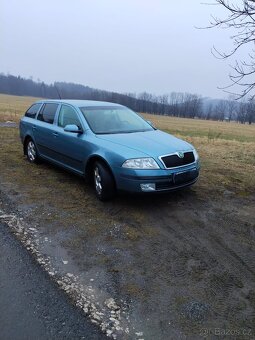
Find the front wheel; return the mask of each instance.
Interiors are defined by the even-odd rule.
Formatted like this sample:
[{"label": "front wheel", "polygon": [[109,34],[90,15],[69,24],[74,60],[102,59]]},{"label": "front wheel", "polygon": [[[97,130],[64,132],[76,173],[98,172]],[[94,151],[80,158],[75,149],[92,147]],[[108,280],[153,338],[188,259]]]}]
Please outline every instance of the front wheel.
[{"label": "front wheel", "polygon": [[101,162],[95,162],[93,169],[94,182],[94,186],[96,194],[99,200],[104,201],[110,200],[111,199],[115,196],[116,192],[115,184],[114,179],[108,167]]},{"label": "front wheel", "polygon": [[34,163],[39,163],[39,158],[35,144],[33,140],[31,139],[29,139],[26,144],[26,150],[25,148],[27,158],[29,162]]}]

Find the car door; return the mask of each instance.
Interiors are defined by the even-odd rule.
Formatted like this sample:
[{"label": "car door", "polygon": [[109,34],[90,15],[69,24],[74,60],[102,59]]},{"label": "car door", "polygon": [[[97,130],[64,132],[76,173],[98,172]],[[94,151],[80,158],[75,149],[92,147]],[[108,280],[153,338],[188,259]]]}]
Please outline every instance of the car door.
[{"label": "car door", "polygon": [[54,143],[54,138],[56,133],[55,129],[56,125],[52,124],[54,123],[55,116],[58,109],[59,105],[58,103],[45,103],[38,114],[37,119],[33,125],[32,130],[33,128],[33,134],[35,141],[37,147],[40,155],[55,160]]},{"label": "car door", "polygon": [[82,173],[84,172],[84,161],[89,150],[84,139],[84,134],[80,133],[67,132],[63,130],[66,125],[77,125],[82,131],[82,126],[81,121],[75,109],[71,106],[66,104],[62,104],[58,114],[57,123],[56,133],[57,133],[54,137],[54,152],[55,150],[57,160],[66,166],[77,172]]}]

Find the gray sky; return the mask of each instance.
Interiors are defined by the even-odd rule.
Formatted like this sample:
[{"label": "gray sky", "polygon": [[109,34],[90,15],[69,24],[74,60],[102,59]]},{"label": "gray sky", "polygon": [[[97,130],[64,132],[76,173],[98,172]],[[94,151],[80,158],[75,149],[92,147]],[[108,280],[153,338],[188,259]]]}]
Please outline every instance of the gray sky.
[{"label": "gray sky", "polygon": [[34,80],[40,79],[48,83],[56,80],[79,83],[97,88],[121,92],[140,92],[145,91],[156,94],[175,92],[189,92],[218,98],[227,96],[216,87],[229,84],[228,75],[230,71],[228,66],[229,62],[217,60],[211,53],[212,46],[225,51],[231,48],[230,33],[225,30],[198,30],[194,26],[206,26],[209,22],[211,13],[224,17],[225,10],[217,6],[202,5],[200,0],[185,0],[179,1],[159,0],[43,0],[0,0],[0,72],[9,73],[26,77],[33,76]]}]

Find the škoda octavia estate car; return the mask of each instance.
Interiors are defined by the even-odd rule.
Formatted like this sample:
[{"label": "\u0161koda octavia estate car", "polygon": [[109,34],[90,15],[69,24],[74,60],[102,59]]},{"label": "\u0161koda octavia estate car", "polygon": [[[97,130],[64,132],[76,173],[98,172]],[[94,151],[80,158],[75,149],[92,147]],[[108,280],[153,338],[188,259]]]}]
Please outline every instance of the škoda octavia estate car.
[{"label": "\u0161koda octavia estate car", "polygon": [[165,192],[182,188],[194,184],[199,176],[199,158],[198,154],[192,145],[171,135],[157,129],[139,115],[128,108],[118,104],[105,102],[81,100],[43,100],[35,103],[29,108],[20,122],[20,135],[24,148],[24,153],[32,164],[42,159],[51,162],[77,174],[93,180],[96,195],[101,200],[111,199],[118,190],[141,193]]}]

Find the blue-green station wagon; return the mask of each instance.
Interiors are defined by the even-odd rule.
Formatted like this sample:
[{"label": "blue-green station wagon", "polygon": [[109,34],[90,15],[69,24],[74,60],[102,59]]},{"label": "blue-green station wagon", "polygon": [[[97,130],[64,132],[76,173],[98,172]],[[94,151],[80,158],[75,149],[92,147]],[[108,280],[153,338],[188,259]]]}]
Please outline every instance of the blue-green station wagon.
[{"label": "blue-green station wagon", "polygon": [[105,102],[82,100],[43,100],[35,103],[29,108],[20,122],[20,135],[28,161],[32,163],[37,163],[41,160],[49,161],[86,178],[93,183],[97,197],[101,200],[110,200],[118,190],[136,193],[147,193],[166,192],[192,185],[196,182],[199,174],[199,157],[194,147],[188,143],[171,135],[157,129],[139,115],[128,108],[118,104]]}]

